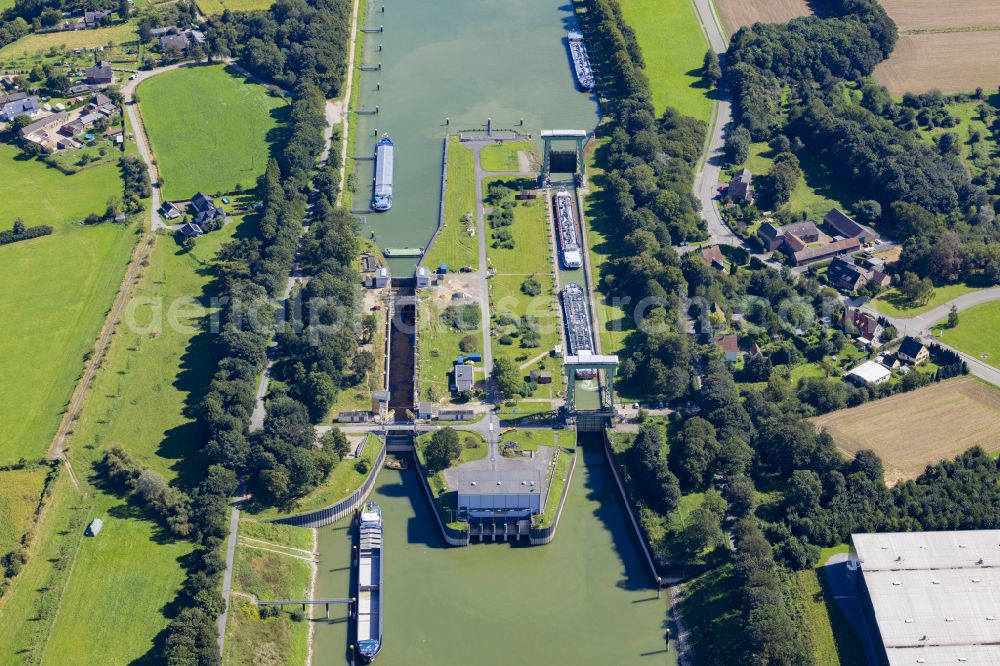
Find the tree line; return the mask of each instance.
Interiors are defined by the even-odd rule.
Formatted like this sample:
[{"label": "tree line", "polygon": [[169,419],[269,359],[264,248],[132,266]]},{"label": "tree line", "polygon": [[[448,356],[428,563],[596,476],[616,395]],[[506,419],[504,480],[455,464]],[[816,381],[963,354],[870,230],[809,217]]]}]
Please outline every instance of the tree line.
[{"label": "tree line", "polygon": [[9,230],[0,231],[0,245],[4,245],[52,234],[54,229],[49,225],[39,225],[27,227],[23,219],[17,218],[14,222],[12,228]]}]

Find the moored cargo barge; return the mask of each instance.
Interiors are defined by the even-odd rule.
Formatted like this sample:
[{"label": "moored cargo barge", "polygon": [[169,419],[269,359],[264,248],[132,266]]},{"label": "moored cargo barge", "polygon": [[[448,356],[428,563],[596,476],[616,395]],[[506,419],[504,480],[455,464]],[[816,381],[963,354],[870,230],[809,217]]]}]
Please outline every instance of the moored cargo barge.
[{"label": "moored cargo barge", "polygon": [[383,135],[382,139],[376,144],[375,161],[375,174],[372,201],[373,210],[384,211],[391,209],[393,201],[393,179],[394,157],[394,145],[387,135]]},{"label": "moored cargo barge", "polygon": [[573,198],[568,191],[560,190],[553,198],[556,222],[556,229],[560,246],[560,258],[564,267],[568,269],[574,269],[582,267],[582,257],[574,208]]},{"label": "moored cargo barge", "polygon": [[595,86],[595,79],[586,49],[583,35],[576,31],[570,31],[567,36],[577,82],[581,90],[588,92],[593,90]]},{"label": "moored cargo barge", "polygon": [[371,663],[380,651],[382,643],[382,619],[383,613],[382,602],[383,564],[382,560],[383,542],[383,524],[380,506],[373,501],[369,501],[365,505],[360,515],[358,527],[359,531],[357,608],[356,634],[358,653],[366,663]]}]

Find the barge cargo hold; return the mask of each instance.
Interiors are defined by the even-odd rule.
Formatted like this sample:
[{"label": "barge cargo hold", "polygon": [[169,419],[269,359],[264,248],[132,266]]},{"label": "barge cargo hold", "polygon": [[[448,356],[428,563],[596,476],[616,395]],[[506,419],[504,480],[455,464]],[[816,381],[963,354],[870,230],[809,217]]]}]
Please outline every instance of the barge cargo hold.
[{"label": "barge cargo hold", "polygon": [[360,514],[359,525],[357,616],[356,624],[358,653],[366,663],[371,663],[380,651],[382,643],[382,618],[383,614],[382,601],[383,567],[382,557],[383,543],[383,524],[381,510],[377,503],[369,500]]},{"label": "barge cargo hold", "polygon": [[393,201],[393,188],[394,146],[386,134],[376,145],[375,160],[375,175],[372,206],[374,210],[385,211],[391,208]]},{"label": "barge cargo hold", "polygon": [[553,198],[558,236],[560,247],[560,258],[564,267],[568,269],[576,269],[582,267],[582,257],[574,208],[573,198],[568,191],[560,190]]},{"label": "barge cargo hold", "polygon": [[[593,353],[593,335],[591,321],[585,291],[581,286],[575,283],[570,283],[561,291],[564,323],[566,328],[567,344],[569,355],[578,356],[586,356]],[[588,379],[596,377],[597,373],[592,369],[578,369],[575,373],[577,378]]]},{"label": "barge cargo hold", "polygon": [[595,79],[584,42],[584,38],[581,33],[574,31],[570,31],[567,36],[575,73],[578,84],[581,90],[588,92],[592,91],[595,86]]}]

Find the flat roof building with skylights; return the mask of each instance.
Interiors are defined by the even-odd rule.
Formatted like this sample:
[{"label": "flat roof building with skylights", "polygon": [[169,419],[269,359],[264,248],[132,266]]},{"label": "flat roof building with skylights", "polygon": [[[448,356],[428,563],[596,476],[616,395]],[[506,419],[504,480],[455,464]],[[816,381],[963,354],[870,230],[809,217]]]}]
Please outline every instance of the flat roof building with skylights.
[{"label": "flat roof building with skylights", "polygon": [[876,626],[884,663],[890,666],[954,664],[1000,665],[1000,530],[865,534],[853,534],[850,568],[857,567],[859,588],[870,603],[869,610]]}]

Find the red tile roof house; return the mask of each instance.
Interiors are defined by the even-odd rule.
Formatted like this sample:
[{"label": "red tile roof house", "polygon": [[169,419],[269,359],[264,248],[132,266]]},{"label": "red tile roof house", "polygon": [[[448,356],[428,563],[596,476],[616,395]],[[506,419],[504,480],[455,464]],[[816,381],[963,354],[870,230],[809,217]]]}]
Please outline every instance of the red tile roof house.
[{"label": "red tile roof house", "polygon": [[860,310],[854,309],[845,314],[845,320],[849,322],[855,328],[859,331],[858,339],[862,344],[876,348],[881,347],[881,342],[880,338],[884,329],[876,317]]},{"label": "red tile roof house", "polygon": [[732,333],[731,334],[715,336],[714,341],[716,345],[724,354],[727,361],[735,362],[739,359],[740,349],[739,351],[738,337]]},{"label": "red tile roof house", "polygon": [[709,265],[720,270],[725,270],[725,262],[724,257],[719,246],[713,246],[701,250],[701,255]]}]

